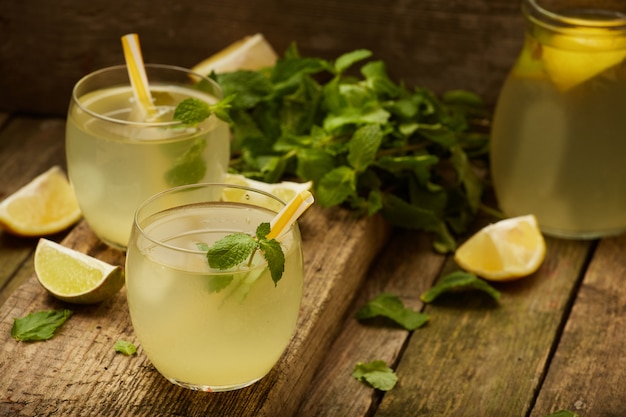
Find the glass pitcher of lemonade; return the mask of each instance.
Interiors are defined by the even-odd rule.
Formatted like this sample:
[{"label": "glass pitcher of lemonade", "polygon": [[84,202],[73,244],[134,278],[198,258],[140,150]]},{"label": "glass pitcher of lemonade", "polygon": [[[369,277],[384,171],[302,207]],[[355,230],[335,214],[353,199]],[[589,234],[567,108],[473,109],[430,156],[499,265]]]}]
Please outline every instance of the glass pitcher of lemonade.
[{"label": "glass pitcher of lemonade", "polygon": [[491,151],[491,167],[495,191],[501,209],[508,216],[535,214],[544,233],[565,238],[593,238],[620,233],[626,230],[626,0],[523,0],[522,10],[526,23],[525,39],[522,51],[503,85],[494,115]]}]

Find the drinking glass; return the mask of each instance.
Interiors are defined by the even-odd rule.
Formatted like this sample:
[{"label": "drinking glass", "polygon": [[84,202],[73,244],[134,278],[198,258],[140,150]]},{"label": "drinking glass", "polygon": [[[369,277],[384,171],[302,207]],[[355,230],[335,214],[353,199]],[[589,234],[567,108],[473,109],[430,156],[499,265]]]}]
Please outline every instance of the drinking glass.
[{"label": "drinking glass", "polygon": [[221,184],[198,184],[173,188],[150,198],[138,208],[126,256],[126,284],[128,304],[134,330],[145,353],[157,370],[171,382],[187,388],[208,391],[224,391],[242,388],[260,380],[277,363],[294,332],[301,302],[303,286],[303,264],[300,233],[296,222],[277,238],[285,254],[285,268],[281,279],[274,283],[263,255],[257,252],[243,264],[228,270],[212,269],[207,260],[207,247],[227,235],[240,232],[255,236],[257,225],[270,221],[284,205],[281,200],[264,192],[241,186]]},{"label": "drinking glass", "polygon": [[522,9],[526,24],[525,40],[521,53],[503,85],[494,115],[491,150],[491,166],[495,191],[501,208],[509,216],[535,214],[543,233],[566,238],[593,238],[620,233],[626,230],[626,121],[624,110],[626,95],[626,0],[523,0]]},{"label": "drinking glass", "polygon": [[118,66],[101,69],[82,78],[74,87],[68,112],[66,134],[66,154],[69,176],[85,219],[97,236],[108,245],[121,249],[127,245],[136,209],[141,202],[160,191],[176,186],[193,183],[223,181],[226,172],[230,155],[229,129],[226,123],[212,116],[196,126],[187,126],[173,119],[173,112],[178,103],[188,98],[195,98],[211,104],[222,98],[221,88],[211,80],[182,68],[164,65],[145,65],[151,93],[157,111],[155,116],[147,121],[135,100],[126,66]]}]

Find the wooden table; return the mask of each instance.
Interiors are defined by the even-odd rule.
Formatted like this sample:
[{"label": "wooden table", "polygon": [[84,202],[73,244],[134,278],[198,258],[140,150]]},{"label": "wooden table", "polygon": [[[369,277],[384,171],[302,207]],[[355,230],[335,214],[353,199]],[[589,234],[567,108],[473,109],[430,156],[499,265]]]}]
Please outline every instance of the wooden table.
[{"label": "wooden table", "polygon": [[[239,391],[214,394],[187,390],[168,383],[152,366],[139,346],[138,354],[130,357],[114,353],[113,344],[123,338],[138,344],[130,324],[124,290],[108,301],[93,306],[73,306],[56,301],[39,286],[33,272],[33,251],[38,240],[19,238],[0,231],[0,416],[341,416],[454,416],[543,417],[562,408],[593,417],[626,415],[626,256],[626,235],[591,242],[547,239],[548,255],[540,271],[520,281],[495,286],[503,294],[498,303],[478,292],[451,294],[433,304],[423,305],[419,298],[440,276],[457,268],[450,258],[432,252],[430,237],[420,233],[390,230],[380,218],[355,219],[347,210],[312,208],[302,219],[306,281],[305,293],[297,330],[281,362],[261,382]],[[0,199],[6,196],[54,164],[64,165],[64,121],[60,119],[0,116]],[[362,324],[353,318],[356,310],[381,292],[396,293],[407,306],[429,313],[430,321],[424,328],[409,332],[380,319]],[[32,343],[15,342],[10,335],[13,319],[37,310],[68,307],[76,312],[51,341]],[[397,371],[399,381],[395,388],[383,394],[350,376],[356,363],[381,358]],[[51,238],[112,263],[123,264],[124,254],[102,246],[84,222],[74,228]]]}]

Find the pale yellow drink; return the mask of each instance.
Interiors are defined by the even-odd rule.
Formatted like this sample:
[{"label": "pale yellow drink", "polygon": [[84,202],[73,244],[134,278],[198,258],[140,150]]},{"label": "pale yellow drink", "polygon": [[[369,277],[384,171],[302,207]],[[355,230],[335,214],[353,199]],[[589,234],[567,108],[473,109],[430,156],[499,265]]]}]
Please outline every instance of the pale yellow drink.
[{"label": "pale yellow drink", "polygon": [[526,0],[525,11],[529,22],[524,49],[504,85],[495,112],[491,149],[492,172],[496,194],[502,210],[509,216],[535,214],[544,233],[562,237],[589,238],[619,233],[626,230],[626,122],[624,107],[626,97],[626,15],[606,11],[602,13],[595,10],[564,12],[560,25],[546,18],[533,0]]},{"label": "pale yellow drink", "polygon": [[177,195],[164,205],[157,201],[139,210],[137,220],[127,251],[126,276],[127,297],[133,326],[142,347],[158,371],[172,382],[188,388],[210,391],[222,391],[240,388],[251,384],[265,376],[279,359],[293,334],[298,316],[303,286],[303,267],[299,232],[296,225],[280,238],[286,259],[284,274],[275,286],[265,261],[257,252],[249,269],[246,264],[225,272],[209,268],[205,250],[199,250],[198,243],[209,245],[228,234],[242,232],[254,235],[257,226],[272,219],[276,212],[246,204],[214,201],[223,193],[214,191],[216,186],[208,185],[203,195],[200,186],[190,193]]},{"label": "pale yellow drink", "polygon": [[66,137],[66,152],[69,175],[83,214],[91,228],[107,244],[122,249],[126,247],[132,226],[133,214],[140,203],[151,195],[174,186],[209,181],[221,181],[224,177],[229,159],[229,130],[227,124],[213,116],[196,126],[184,127],[171,119],[176,105],[187,98],[195,98],[213,104],[221,93],[218,87],[205,79],[205,84],[213,88],[213,92],[200,89],[188,71],[172,67],[147,65],[147,70],[157,115],[150,121],[146,121],[134,100],[125,67],[116,67],[91,74],[77,84],[68,114]]}]

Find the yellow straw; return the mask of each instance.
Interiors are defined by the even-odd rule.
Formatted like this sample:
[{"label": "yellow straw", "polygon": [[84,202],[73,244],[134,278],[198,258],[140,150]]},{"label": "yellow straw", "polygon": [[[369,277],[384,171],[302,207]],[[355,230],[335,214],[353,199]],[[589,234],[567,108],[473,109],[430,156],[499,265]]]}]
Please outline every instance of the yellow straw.
[{"label": "yellow straw", "polygon": [[152,116],[155,111],[151,96],[138,37],[135,33],[125,35],[121,37],[126,64],[128,71],[135,98],[148,117]]},{"label": "yellow straw", "polygon": [[296,195],[272,220],[270,223],[271,230],[267,236],[270,239],[277,237],[300,217],[304,212],[314,201],[312,194],[307,190],[305,190]]}]

